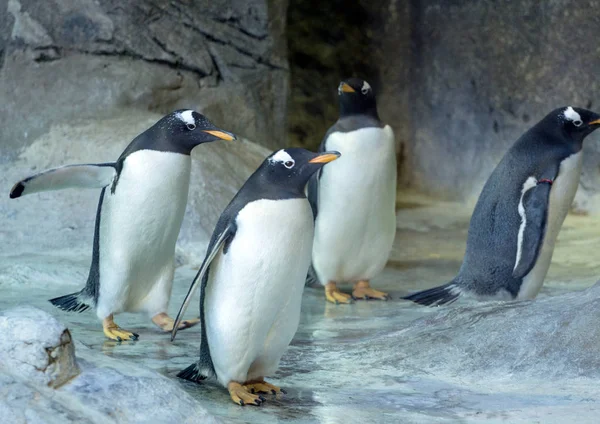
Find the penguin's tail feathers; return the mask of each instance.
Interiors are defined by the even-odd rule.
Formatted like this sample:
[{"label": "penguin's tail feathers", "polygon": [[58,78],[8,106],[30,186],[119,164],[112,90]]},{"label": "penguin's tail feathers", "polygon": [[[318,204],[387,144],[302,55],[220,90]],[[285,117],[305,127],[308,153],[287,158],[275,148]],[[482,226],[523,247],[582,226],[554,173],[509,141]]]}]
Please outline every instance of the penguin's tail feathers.
[{"label": "penguin's tail feathers", "polygon": [[312,264],[312,262],[308,270],[306,278],[305,285],[311,287],[320,286],[320,282],[318,278],[315,270]]},{"label": "penguin's tail feathers", "polygon": [[455,282],[451,282],[444,285],[418,292],[402,298],[426,306],[439,306],[452,303],[457,300],[461,293],[460,287]]},{"label": "penguin's tail feathers", "polygon": [[177,377],[190,381],[197,383],[199,383],[204,380],[212,373],[208,371],[210,370],[203,369],[198,362],[196,362],[178,373]]},{"label": "penguin's tail feathers", "polygon": [[65,311],[72,312],[77,312],[79,313],[88,310],[91,306],[89,301],[86,297],[83,291],[78,292],[55,298],[48,300],[56,307]]}]

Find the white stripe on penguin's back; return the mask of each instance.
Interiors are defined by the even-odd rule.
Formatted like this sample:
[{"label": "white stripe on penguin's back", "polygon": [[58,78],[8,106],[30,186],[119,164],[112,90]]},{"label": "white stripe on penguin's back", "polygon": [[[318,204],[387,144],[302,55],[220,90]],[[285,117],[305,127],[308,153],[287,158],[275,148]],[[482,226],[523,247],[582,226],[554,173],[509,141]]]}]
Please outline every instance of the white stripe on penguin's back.
[{"label": "white stripe on penguin's back", "polygon": [[575,195],[578,187],[581,172],[582,160],[582,154],[581,151],[568,157],[561,162],[558,174],[554,179],[550,193],[546,231],[545,231],[543,244],[534,267],[523,279],[517,299],[522,300],[534,298],[540,290],[550,264],[556,239],[562,225]]},{"label": "white stripe on penguin's back", "polygon": [[537,179],[531,175],[523,184],[520,198],[518,208],[518,212],[521,218],[521,223],[518,234],[517,251],[515,265],[513,271],[516,269],[519,264],[522,254],[522,247],[523,239],[527,221],[525,210],[523,204],[523,199],[526,193],[531,189],[537,185]]}]

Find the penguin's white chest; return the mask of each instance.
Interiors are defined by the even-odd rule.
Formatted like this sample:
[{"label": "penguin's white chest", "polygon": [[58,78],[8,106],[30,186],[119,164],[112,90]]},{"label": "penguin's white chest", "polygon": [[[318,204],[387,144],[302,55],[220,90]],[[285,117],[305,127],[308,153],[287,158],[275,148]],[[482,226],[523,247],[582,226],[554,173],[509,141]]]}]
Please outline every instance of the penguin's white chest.
[{"label": "penguin's white chest", "polygon": [[343,155],[325,168],[319,181],[318,212],[315,227],[315,241],[313,249],[313,264],[321,282],[334,281],[338,282],[370,279],[382,270],[386,263],[391,250],[395,234],[396,164],[394,138],[390,126],[382,128],[365,128],[347,133],[332,133],[326,143],[327,150],[339,150]]},{"label": "penguin's white chest", "polygon": [[521,287],[517,297],[519,300],[531,299],[535,297],[541,288],[548,270],[551,260],[557,236],[567,215],[577,190],[580,179],[582,163],[582,153],[579,152],[570,156],[561,162],[558,174],[553,183],[550,193],[546,231],[542,247],[536,263],[532,269],[523,279]]},{"label": "penguin's white chest", "polygon": [[296,331],[299,323],[301,299],[305,278],[310,262],[313,237],[313,221],[311,208],[306,198],[279,200],[260,200],[249,203],[238,213],[236,234],[226,254],[219,253],[211,264],[205,300],[205,314],[209,346],[218,379],[223,385],[232,380],[245,381],[253,376],[264,376],[273,373],[277,367],[280,359]]},{"label": "penguin's white chest", "polygon": [[98,313],[102,307],[110,308],[111,312],[132,311],[142,308],[148,294],[157,283],[167,284],[170,293],[175,245],[184,215],[188,194],[191,166],[191,159],[188,155],[150,150],[142,150],[133,153],[126,158],[113,195],[110,186],[106,188],[101,214],[99,247],[100,293],[98,305]]}]

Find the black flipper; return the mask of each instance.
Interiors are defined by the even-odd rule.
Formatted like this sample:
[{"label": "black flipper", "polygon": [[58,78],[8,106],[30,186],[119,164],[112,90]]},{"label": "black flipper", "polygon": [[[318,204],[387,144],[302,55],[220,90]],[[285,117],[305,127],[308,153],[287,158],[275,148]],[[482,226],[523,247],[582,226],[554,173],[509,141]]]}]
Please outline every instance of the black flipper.
[{"label": "black flipper", "polygon": [[199,283],[201,288],[200,297],[200,315],[201,335],[200,356],[199,361],[184,370],[177,375],[191,381],[199,381],[215,374],[207,338],[205,322],[205,309],[204,305],[205,295],[211,263],[221,249],[225,252],[233,239],[238,228],[233,220],[221,231],[217,230],[223,227],[223,221],[217,222],[217,227],[211,238],[205,258],[200,269],[193,280],[189,290],[179,311],[172,331],[171,340],[173,341],[176,335],[179,324],[183,317],[185,310],[189,304],[194,293]]},{"label": "black flipper", "polygon": [[82,289],[82,291],[62,296],[55,298],[49,300],[53,305],[65,311],[70,312],[77,312],[79,313],[85,311],[91,307],[90,303],[85,299],[87,298]]},{"label": "black flipper", "polygon": [[431,306],[433,305],[438,306],[453,303],[460,295],[460,290],[455,283],[451,282],[444,285],[415,293],[405,297],[403,299],[412,301],[419,304],[427,306]]},{"label": "black flipper", "polygon": [[537,181],[537,185],[524,193],[521,200],[523,208],[522,222],[519,233],[522,239],[519,244],[513,275],[516,278],[521,278],[527,275],[535,265],[542,246],[546,230],[550,193],[552,185],[552,180],[546,179],[542,179]]}]

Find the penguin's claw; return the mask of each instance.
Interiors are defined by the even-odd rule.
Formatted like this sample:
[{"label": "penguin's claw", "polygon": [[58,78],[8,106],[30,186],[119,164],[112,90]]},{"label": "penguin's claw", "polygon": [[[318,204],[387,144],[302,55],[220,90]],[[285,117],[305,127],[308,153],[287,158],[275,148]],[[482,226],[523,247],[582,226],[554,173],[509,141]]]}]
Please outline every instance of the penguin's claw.
[{"label": "penguin's claw", "polygon": [[231,398],[233,402],[241,406],[250,405],[260,406],[265,400],[265,398],[259,395],[254,394],[249,392],[247,388],[239,383],[234,382],[230,382],[227,387]]},{"label": "penguin's claw", "polygon": [[340,291],[337,287],[335,283],[329,282],[325,287],[325,296],[327,301],[336,304],[336,305],[340,303],[347,304],[352,303],[352,298],[351,296]]},{"label": "penguin's claw", "polygon": [[360,281],[355,284],[352,294],[353,299],[362,299],[366,300],[375,299],[383,300],[387,301],[391,298],[388,294],[371,288],[369,282],[365,281]]},{"label": "penguin's claw", "polygon": [[[172,332],[175,320],[169,316],[165,313],[159,313],[152,318],[153,323],[159,327],[166,332]],[[181,321],[178,327],[178,330],[186,329],[191,327],[200,322],[199,318],[194,318]]]},{"label": "penguin's claw", "polygon": [[275,395],[281,393],[285,394],[285,392],[279,387],[264,381],[265,380],[258,380],[254,381],[251,381],[244,383],[244,388],[252,393],[256,393],[273,394]]},{"label": "penguin's claw", "polygon": [[115,324],[113,327],[104,327],[103,329],[105,336],[111,340],[114,340],[118,342],[127,341],[133,341],[138,340],[139,336],[137,333],[130,332],[122,329]]}]

